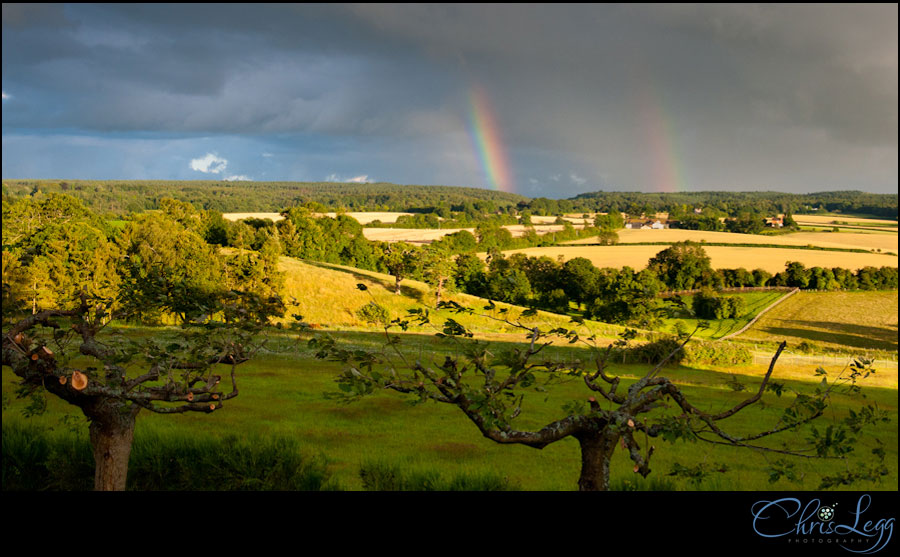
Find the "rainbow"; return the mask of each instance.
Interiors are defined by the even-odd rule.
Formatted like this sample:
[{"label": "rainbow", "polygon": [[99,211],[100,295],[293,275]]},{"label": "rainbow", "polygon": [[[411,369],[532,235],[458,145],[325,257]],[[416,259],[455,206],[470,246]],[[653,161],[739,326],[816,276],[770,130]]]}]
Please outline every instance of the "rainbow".
[{"label": "rainbow", "polygon": [[498,124],[486,93],[481,86],[475,85],[471,88],[469,95],[469,132],[475,145],[485,176],[491,188],[507,192],[514,192],[514,187],[511,170],[507,159]]},{"label": "rainbow", "polygon": [[637,96],[639,105],[638,109],[639,117],[643,131],[648,143],[651,166],[650,171],[650,177],[654,191],[666,193],[689,190],[678,157],[672,119],[666,115],[661,96],[653,86],[651,80],[645,80],[644,85]]}]

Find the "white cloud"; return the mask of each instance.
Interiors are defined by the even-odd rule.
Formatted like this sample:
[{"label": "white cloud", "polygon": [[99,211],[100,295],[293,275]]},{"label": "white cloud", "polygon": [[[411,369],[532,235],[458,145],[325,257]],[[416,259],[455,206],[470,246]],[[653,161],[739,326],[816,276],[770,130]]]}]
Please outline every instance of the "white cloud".
[{"label": "white cloud", "polygon": [[573,172],[572,171],[569,176],[572,182],[576,183],[578,185],[582,185],[586,183],[587,181],[586,179],[580,176]]},{"label": "white cloud", "polygon": [[333,173],[328,175],[325,179],[326,182],[336,182],[359,183],[369,183],[373,181],[370,180],[368,175],[362,175],[344,179],[340,177],[336,174]]},{"label": "white cloud", "polygon": [[557,182],[560,180],[561,176],[557,174],[558,175],[554,175],[550,176],[550,180]]},{"label": "white cloud", "polygon": [[266,158],[270,158],[275,156],[271,153],[262,153],[262,156]]},{"label": "white cloud", "polygon": [[228,162],[227,160],[219,157],[212,153],[207,153],[204,157],[196,159],[192,159],[190,165],[193,170],[205,173],[210,173],[217,174],[225,170]]},{"label": "white cloud", "polygon": [[223,178],[224,181],[249,181],[253,180],[251,178],[246,176],[247,175],[234,175]]}]

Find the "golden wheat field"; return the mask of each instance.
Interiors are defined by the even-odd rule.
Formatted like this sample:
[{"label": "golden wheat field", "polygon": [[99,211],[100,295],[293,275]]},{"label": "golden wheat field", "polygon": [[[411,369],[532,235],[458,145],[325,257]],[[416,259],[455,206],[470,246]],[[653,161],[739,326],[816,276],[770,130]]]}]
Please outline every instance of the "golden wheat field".
[{"label": "golden wheat field", "polygon": [[[725,246],[703,246],[714,268],[738,268],[743,267],[749,270],[761,268],[773,274],[784,270],[787,261],[798,261],[807,266],[842,267],[854,270],[866,266],[898,266],[898,257],[894,255],[776,248]],[[620,268],[626,266],[642,270],[652,258],[666,246],[651,245],[579,246],[565,246],[542,247],[505,251],[506,257],[515,253],[522,253],[535,257],[546,256],[556,260],[560,257],[565,260],[581,257],[587,258],[597,267],[611,267]]]},{"label": "golden wheat field", "polygon": [[[676,242],[687,241],[717,243],[768,244],[805,246],[810,245],[821,247],[850,248],[898,252],[898,235],[894,233],[812,232],[798,232],[784,235],[772,236],[706,231],[675,229],[652,230],[638,229],[623,229],[617,231],[619,243],[664,242]],[[586,238],[565,243],[569,245],[596,243],[596,238]]]},{"label": "golden wheat field", "polygon": [[839,348],[847,346],[864,349],[896,351],[898,347],[898,291],[881,292],[800,292],[786,300],[761,317],[752,327],[738,337],[739,340],[777,341],[786,340],[792,345],[805,341],[821,346]]},{"label": "golden wheat field", "polygon": [[[412,213],[398,212],[346,212],[345,215],[355,219],[359,222],[364,225],[377,220],[386,223],[391,223],[396,222],[398,217],[402,215],[412,215]],[[270,213],[258,212],[256,213],[223,213],[223,217],[227,220],[234,221],[250,218],[265,219],[270,219],[274,221],[278,221],[285,218],[278,213]],[[327,216],[333,218],[337,217],[337,213],[332,212],[328,213],[315,214],[318,216]]]},{"label": "golden wheat field", "polygon": [[[404,215],[412,217],[413,213],[401,212],[346,212],[345,215],[355,219],[361,224],[365,225],[377,220],[383,223],[395,223],[399,217]],[[327,216],[336,219],[337,213],[333,212],[319,214],[322,216]]]},{"label": "golden wheat field", "polygon": [[897,220],[864,218],[859,218],[851,216],[835,215],[809,215],[804,214],[800,215],[793,215],[794,220],[799,223],[806,223],[818,225],[826,225],[838,222],[846,223],[850,225],[859,225],[863,226],[870,225],[889,224],[895,227],[899,225]]},{"label": "golden wheat field", "polygon": [[[439,239],[446,235],[464,230],[474,233],[475,228],[427,229],[379,228],[365,228],[363,233],[367,240],[390,242],[429,243]],[[533,227],[538,236],[563,230],[563,225],[538,225]],[[530,227],[522,225],[508,225],[503,227],[508,229],[514,238],[525,236]],[[580,225],[574,225],[575,229],[584,228]]]}]

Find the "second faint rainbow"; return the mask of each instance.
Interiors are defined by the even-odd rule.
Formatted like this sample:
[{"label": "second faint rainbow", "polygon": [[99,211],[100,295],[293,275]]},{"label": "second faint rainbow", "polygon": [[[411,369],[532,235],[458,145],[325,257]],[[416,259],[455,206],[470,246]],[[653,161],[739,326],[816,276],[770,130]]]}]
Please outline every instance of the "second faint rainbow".
[{"label": "second faint rainbow", "polygon": [[469,95],[470,109],[469,113],[470,133],[472,137],[484,172],[490,186],[495,189],[507,192],[514,192],[514,186],[510,169],[498,124],[487,94],[482,88],[476,85],[471,88]]}]

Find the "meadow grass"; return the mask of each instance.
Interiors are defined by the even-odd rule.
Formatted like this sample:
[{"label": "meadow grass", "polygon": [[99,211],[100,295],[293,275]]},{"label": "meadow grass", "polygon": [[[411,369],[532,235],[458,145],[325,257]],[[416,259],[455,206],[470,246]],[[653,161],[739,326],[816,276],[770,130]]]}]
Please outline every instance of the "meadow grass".
[{"label": "meadow grass", "polygon": [[[461,412],[448,405],[433,403],[415,405],[397,393],[381,392],[349,405],[325,398],[325,393],[337,391],[335,379],[341,368],[338,363],[316,360],[301,342],[293,342],[294,352],[266,353],[240,367],[239,382],[242,393],[213,415],[187,415],[163,416],[144,412],[138,417],[137,435],[147,439],[183,436],[204,439],[226,439],[232,436],[251,439],[291,438],[297,441],[308,455],[319,455],[328,462],[328,474],[337,488],[355,490],[366,489],[361,470],[373,463],[426,475],[438,472],[445,482],[461,477],[502,478],[504,485],[527,490],[565,491],[575,489],[580,465],[578,442],[570,438],[539,450],[521,446],[502,446],[483,438]],[[738,448],[680,442],[669,444],[657,439],[649,482],[636,477],[626,453],[616,453],[612,465],[612,483],[620,489],[637,489],[641,486],[680,490],[709,489],[735,490],[816,489],[821,476],[846,470],[854,464],[841,461],[797,461],[797,467],[806,475],[798,485],[783,479],[770,485],[765,467],[777,457]],[[694,367],[665,368],[662,374],[678,382],[698,407],[719,411],[747,397],[764,373],[763,366],[742,366],[728,370]],[[865,400],[833,396],[834,411],[828,415],[845,416],[847,409],[874,402],[893,417],[891,424],[879,424],[874,432],[884,445],[891,473],[880,482],[855,483],[852,489],[897,489],[897,390],[867,387]],[[590,396],[580,378],[571,378],[543,393],[529,392],[516,427],[534,429],[563,416],[563,404]],[[771,426],[792,397],[767,394],[765,408],[750,407],[729,420],[728,431],[746,432]],[[400,346],[412,358],[443,360],[443,355],[455,352],[454,343],[431,336],[409,335]],[[372,332],[332,332],[345,347],[372,347],[381,344],[382,337]],[[29,419],[34,423],[64,429],[59,419],[77,411],[53,398],[45,415]],[[677,464],[686,467],[728,468],[729,473],[716,473],[696,484],[684,478],[668,476]],[[614,365],[611,371],[623,377],[623,386],[648,371],[644,365]],[[788,387],[808,390],[817,378],[811,372],[784,381]],[[3,411],[4,423],[18,421],[24,401],[12,400]],[[588,354],[582,348],[553,346],[560,358],[583,358]],[[3,368],[3,394],[11,398],[13,378],[9,368]],[[748,391],[737,393],[727,384],[736,378],[747,385]],[[855,452],[864,455],[876,445],[868,439]],[[287,351],[291,335],[285,334],[281,345],[272,345]],[[494,354],[505,349],[502,343],[490,344]],[[87,428],[80,417],[82,433]]]},{"label": "meadow grass", "polygon": [[[760,292],[736,293],[727,293],[726,296],[736,296],[744,298],[746,310],[740,317],[714,320],[694,318],[689,312],[683,310],[671,317],[662,320],[662,324],[659,329],[666,332],[676,333],[675,326],[679,321],[683,323],[687,331],[694,331],[701,321],[710,324],[708,328],[697,330],[694,338],[716,340],[738,331],[753,319],[759,313],[785,295],[784,291],[762,291]],[[688,308],[692,307],[693,296],[685,296],[681,298]]]},{"label": "meadow grass", "polygon": [[843,292],[799,292],[765,314],[749,329],[737,337],[741,341],[779,341],[783,339],[792,344],[807,341],[819,346],[835,349],[849,347],[865,350],[878,350],[896,353],[898,349],[898,291],[871,291]]},{"label": "meadow grass", "polygon": [[[401,282],[401,296],[394,293],[395,279],[390,275],[339,265],[309,262],[282,256],[279,261],[279,269],[285,273],[284,298],[292,305],[287,315],[295,313],[303,316],[304,321],[318,327],[333,329],[357,329],[380,330],[382,326],[375,323],[368,323],[358,315],[358,310],[373,300],[387,310],[390,319],[408,318],[408,310],[426,308],[435,322],[443,323],[446,318],[452,318],[479,334],[487,336],[509,334],[521,339],[525,332],[504,322],[455,313],[445,309],[438,310],[433,289],[423,282],[407,279]],[[461,293],[449,293],[443,299],[454,301],[465,307],[515,322],[519,321],[528,326],[540,325],[547,328],[571,326],[571,317],[542,311],[533,316],[521,317],[526,308],[498,302],[495,310],[489,312],[483,309],[487,303],[485,299]],[[625,327],[588,320],[587,324],[598,334],[615,338]],[[410,326],[413,331],[435,332],[431,326]],[[364,284],[368,290],[359,290],[356,284]],[[289,317],[281,321],[289,323],[295,320]]]}]

